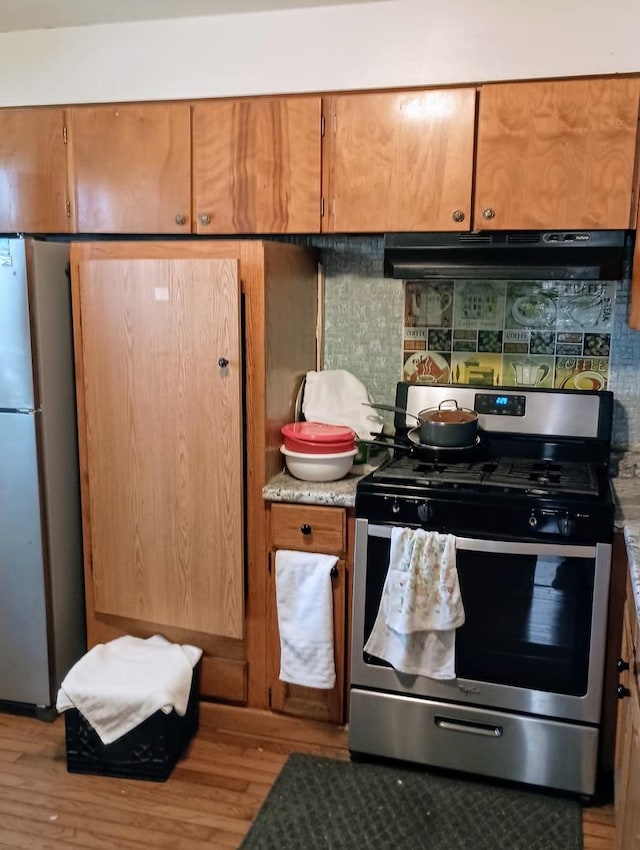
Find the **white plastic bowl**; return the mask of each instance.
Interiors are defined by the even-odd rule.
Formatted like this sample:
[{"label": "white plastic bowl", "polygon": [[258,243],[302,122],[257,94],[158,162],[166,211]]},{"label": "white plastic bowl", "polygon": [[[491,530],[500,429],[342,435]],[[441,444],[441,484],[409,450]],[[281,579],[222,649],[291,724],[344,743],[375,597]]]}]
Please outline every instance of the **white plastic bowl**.
[{"label": "white plastic bowl", "polygon": [[352,467],[353,459],[357,453],[356,449],[341,453],[323,454],[310,454],[293,451],[282,445],[280,451],[285,457],[286,466],[292,475],[301,480],[317,482],[335,481],[344,477]]}]

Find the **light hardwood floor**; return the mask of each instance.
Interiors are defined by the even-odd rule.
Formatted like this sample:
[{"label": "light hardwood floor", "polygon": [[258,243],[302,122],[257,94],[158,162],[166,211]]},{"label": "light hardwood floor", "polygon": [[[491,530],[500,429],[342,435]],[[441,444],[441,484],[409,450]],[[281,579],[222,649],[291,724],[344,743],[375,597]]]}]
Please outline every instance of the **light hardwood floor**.
[{"label": "light hardwood floor", "polygon": [[[167,782],[157,783],[73,774],[66,771],[64,724],[62,717],[50,724],[27,718],[0,713],[0,847],[15,850],[62,850],[82,848],[93,850],[230,850],[238,847],[291,750],[304,751],[347,759],[344,731],[327,732],[322,724],[311,725],[246,711],[240,724],[235,711],[205,704],[201,707],[199,732]],[[584,809],[584,850],[613,850],[616,838],[611,805]],[[296,740],[285,743],[283,735]]]}]

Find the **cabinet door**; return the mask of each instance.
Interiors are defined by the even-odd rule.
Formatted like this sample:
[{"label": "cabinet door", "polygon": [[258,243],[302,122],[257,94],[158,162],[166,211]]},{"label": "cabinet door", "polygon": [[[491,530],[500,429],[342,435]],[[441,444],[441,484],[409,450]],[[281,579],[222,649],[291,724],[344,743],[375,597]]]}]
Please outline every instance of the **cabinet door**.
[{"label": "cabinet door", "polygon": [[475,188],[474,228],[479,229],[629,228],[630,220],[638,114],[639,80],[611,79],[578,80],[486,85],[481,88],[480,100]]},{"label": "cabinet door", "polygon": [[[619,827],[623,823],[626,804],[632,734],[629,698],[623,698],[618,700],[614,767],[615,809],[616,822]],[[625,610],[623,621],[622,636],[620,655],[621,660],[633,667],[633,650],[630,642],[627,610]],[[633,675],[630,670],[622,671],[619,676],[619,685],[628,689]],[[627,609],[630,605],[627,601]]]},{"label": "cabinet door", "polygon": [[38,107],[30,109],[0,109],[0,232],[53,233],[69,232],[70,228],[68,197],[65,113],[59,108]]},{"label": "cabinet door", "polygon": [[236,260],[188,259],[89,259],[79,260],[77,286],[82,337],[83,413],[85,430],[88,528],[94,608],[96,612],[237,639],[243,636],[243,448],[241,414],[240,292]]},{"label": "cabinet door", "polygon": [[319,232],[320,226],[321,182],[321,99],[314,97],[251,98],[203,102],[193,105],[194,230],[202,234],[292,233]]},{"label": "cabinet door", "polygon": [[331,97],[329,126],[327,133],[329,179],[326,229],[335,232],[438,231],[469,230],[470,226],[476,90],[469,89],[342,95]]},{"label": "cabinet door", "polygon": [[637,850],[640,845],[640,707],[637,690],[630,704],[629,713],[629,755],[624,809],[622,813],[622,827],[619,831],[620,839],[619,846],[621,850]]},{"label": "cabinet door", "polygon": [[90,233],[188,233],[190,229],[191,182],[190,159],[190,112],[188,104],[131,104],[72,108],[70,136],[72,167],[75,189],[76,231]]},{"label": "cabinet door", "polygon": [[314,720],[319,720],[340,724],[344,723],[345,664],[346,642],[345,632],[346,616],[346,563],[342,560],[338,561],[332,581],[333,603],[334,653],[336,673],[336,686],[332,689],[317,689],[284,682],[279,679],[280,651],[275,586],[275,553],[272,553],[270,570],[272,581],[268,610],[268,662],[271,668],[270,677],[269,698],[270,706],[273,710]]}]

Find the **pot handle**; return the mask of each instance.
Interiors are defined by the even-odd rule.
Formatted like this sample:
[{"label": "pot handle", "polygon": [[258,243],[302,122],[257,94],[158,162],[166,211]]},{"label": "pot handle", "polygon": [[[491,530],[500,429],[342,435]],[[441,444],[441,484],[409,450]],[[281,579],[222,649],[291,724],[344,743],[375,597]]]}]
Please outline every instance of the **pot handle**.
[{"label": "pot handle", "polygon": [[451,403],[453,403],[454,407],[455,410],[459,409],[459,407],[456,399],[450,398],[452,399],[446,399],[440,402],[438,406],[438,410],[442,409],[444,405]]},{"label": "pot handle", "polygon": [[415,419],[421,425],[421,421],[417,415],[410,412],[401,407],[391,405],[375,403],[362,402],[362,406],[368,406],[374,409],[398,413],[410,416]]}]

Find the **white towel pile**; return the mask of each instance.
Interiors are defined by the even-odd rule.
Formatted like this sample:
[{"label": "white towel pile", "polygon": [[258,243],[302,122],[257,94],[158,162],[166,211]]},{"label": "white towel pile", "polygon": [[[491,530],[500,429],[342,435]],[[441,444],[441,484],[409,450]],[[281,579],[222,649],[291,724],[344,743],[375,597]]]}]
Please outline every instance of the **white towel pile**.
[{"label": "white towel pile", "polygon": [[420,529],[392,528],[389,567],[376,620],[370,636],[364,648],[367,653],[387,661],[400,672],[440,679],[455,679],[455,629],[464,623],[464,611],[460,592],[456,563],[455,536]]},{"label": "white towel pile", "polygon": [[320,372],[312,371],[307,373],[305,382],[302,409],[305,420],[328,424],[348,426],[363,440],[370,440],[372,436],[381,432],[383,420],[372,408],[365,406],[371,399],[364,385],[352,374],[345,370],[325,370]]},{"label": "white towel pile", "polygon": [[338,559],[334,556],[286,550],[277,550],[275,565],[277,611],[281,652],[280,679],[286,682],[321,689],[333,689],[336,681],[333,636],[333,603],[331,579],[331,572]]},{"label": "white towel pile", "polygon": [[91,725],[104,744],[109,744],[130,731],[159,710],[168,713],[174,709],[181,717],[186,713],[194,668],[202,654],[202,650],[194,646],[173,644],[158,634],[147,639],[125,636],[94,647],[75,664],[64,679],[58,693],[56,707],[59,712],[76,707]]}]

